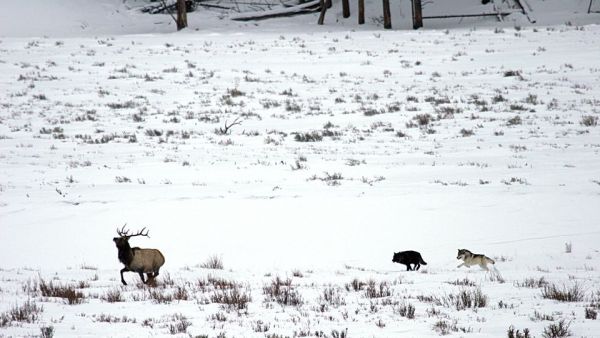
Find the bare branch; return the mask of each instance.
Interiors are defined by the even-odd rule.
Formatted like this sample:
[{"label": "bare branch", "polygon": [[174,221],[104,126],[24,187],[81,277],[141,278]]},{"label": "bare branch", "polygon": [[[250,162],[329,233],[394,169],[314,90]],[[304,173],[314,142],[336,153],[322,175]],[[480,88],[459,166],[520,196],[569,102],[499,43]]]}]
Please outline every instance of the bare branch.
[{"label": "bare branch", "polygon": [[241,125],[241,122],[243,121],[239,121],[240,117],[239,116],[230,124],[228,124],[227,120],[225,121],[224,128],[219,128],[218,130],[218,134],[222,135],[226,135],[230,132],[230,128],[236,125]]},{"label": "bare branch", "polygon": [[165,1],[166,0],[160,0],[163,5],[165,9],[176,23],[177,23],[177,20],[169,8]]}]

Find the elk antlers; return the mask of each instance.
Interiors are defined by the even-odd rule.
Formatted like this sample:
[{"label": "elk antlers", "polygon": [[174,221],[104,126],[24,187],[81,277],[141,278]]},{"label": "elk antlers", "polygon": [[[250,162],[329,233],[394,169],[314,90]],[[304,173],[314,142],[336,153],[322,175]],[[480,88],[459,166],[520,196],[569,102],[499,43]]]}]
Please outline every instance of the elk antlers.
[{"label": "elk antlers", "polygon": [[[125,223],[121,229],[117,228],[117,232],[120,237],[124,237],[128,239],[135,236],[142,236],[149,237],[148,232],[149,234],[149,230],[146,230],[146,228],[147,227],[142,228],[142,230],[134,234],[129,235],[129,230],[125,228],[126,226],[126,224]],[[147,231],[144,234],[144,230],[145,230]]]}]

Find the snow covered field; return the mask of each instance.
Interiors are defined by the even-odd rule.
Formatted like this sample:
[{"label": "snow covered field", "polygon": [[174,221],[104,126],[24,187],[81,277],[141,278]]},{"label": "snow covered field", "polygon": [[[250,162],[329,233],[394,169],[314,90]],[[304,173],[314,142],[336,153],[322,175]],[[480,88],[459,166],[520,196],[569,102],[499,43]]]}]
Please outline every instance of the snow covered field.
[{"label": "snow covered field", "polygon": [[[544,26],[508,25],[413,31],[383,31],[374,26],[352,31],[336,23],[300,30],[300,23],[317,21],[309,14],[287,28],[273,24],[246,29],[216,28],[208,32],[190,30],[176,34],[119,35],[58,34],[0,38],[0,336],[38,336],[50,326],[56,337],[218,336],[223,337],[425,337],[446,334],[469,337],[505,337],[510,326],[538,337],[562,320],[575,337],[600,337],[600,319],[590,319],[600,308],[600,88],[600,27],[592,14],[579,23]],[[125,222],[133,231],[147,226],[151,238],[134,238],[131,245],[161,249],[167,259],[155,287],[142,286],[136,273],[125,273],[129,286],[120,286],[118,254],[111,239]],[[457,267],[456,250],[463,247],[496,259],[497,273]],[[415,273],[391,262],[393,251],[419,250],[428,264]],[[545,298],[544,292],[556,295],[551,286],[571,291],[572,302]],[[212,270],[202,265],[216,254],[226,268]]]}]

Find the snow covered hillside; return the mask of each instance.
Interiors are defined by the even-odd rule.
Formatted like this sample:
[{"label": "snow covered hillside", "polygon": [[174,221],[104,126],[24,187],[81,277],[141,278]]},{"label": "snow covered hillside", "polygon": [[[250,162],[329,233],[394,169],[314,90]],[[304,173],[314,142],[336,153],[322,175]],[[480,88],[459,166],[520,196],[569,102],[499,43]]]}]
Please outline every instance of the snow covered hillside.
[{"label": "snow covered hillside", "polygon": [[[0,301],[0,336],[111,337],[175,336],[188,337],[432,337],[445,334],[468,337],[506,337],[510,326],[540,338],[552,328],[565,329],[577,337],[598,337],[600,301],[600,125],[600,28],[597,15],[572,14],[550,26],[487,22],[462,28],[382,31],[375,22],[363,28],[332,21],[318,28],[314,14],[286,20],[231,24],[213,13],[211,30],[200,29],[202,13],[192,14],[200,25],[176,34],[166,18],[113,8],[123,1],[101,0],[85,14],[92,20],[92,13],[118,12],[104,23],[89,21],[79,32],[69,20],[42,21],[26,30],[6,30],[6,16],[0,20]],[[131,238],[132,246],[160,248],[167,260],[154,286],[141,285],[137,273],[125,272],[126,287],[120,281],[114,230],[126,223],[133,231],[148,227],[150,238]],[[460,267],[455,255],[460,247],[494,258],[496,271]],[[428,264],[415,273],[391,262],[394,251],[419,250]],[[556,9],[560,1],[530,2]],[[55,10],[33,0],[35,10]],[[587,1],[572,1],[573,6],[586,7]],[[131,19],[132,26],[112,26]],[[48,35],[35,30],[48,27]]]}]

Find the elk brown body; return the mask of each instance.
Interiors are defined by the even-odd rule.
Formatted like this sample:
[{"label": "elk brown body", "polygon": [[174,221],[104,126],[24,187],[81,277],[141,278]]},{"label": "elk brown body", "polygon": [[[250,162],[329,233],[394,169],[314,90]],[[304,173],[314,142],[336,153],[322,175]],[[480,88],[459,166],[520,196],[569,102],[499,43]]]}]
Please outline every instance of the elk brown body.
[{"label": "elk brown body", "polygon": [[144,236],[149,237],[148,232],[144,233],[145,228],[133,235],[128,235],[128,231],[123,228],[121,230],[117,230],[119,237],[112,238],[118,250],[118,260],[126,266],[120,270],[121,281],[123,285],[127,285],[122,274],[128,271],[139,273],[141,279],[144,284],[148,282],[144,277],[144,272],[147,276],[149,280],[159,275],[159,271],[165,261],[164,257],[160,251],[156,249],[145,249],[137,247],[130,247],[128,240],[134,236]]}]

